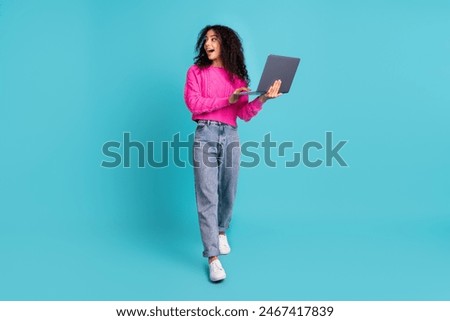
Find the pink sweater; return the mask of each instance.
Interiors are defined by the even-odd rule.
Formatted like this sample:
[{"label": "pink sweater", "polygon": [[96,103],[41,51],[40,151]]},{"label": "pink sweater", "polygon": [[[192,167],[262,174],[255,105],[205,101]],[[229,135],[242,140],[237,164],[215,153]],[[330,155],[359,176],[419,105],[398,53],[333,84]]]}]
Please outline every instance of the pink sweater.
[{"label": "pink sweater", "polygon": [[257,98],[249,103],[247,95],[241,96],[237,102],[233,104],[229,104],[228,100],[231,95],[237,88],[246,87],[245,81],[241,79],[237,79],[231,82],[225,69],[211,66],[203,68],[193,65],[188,69],[184,93],[184,98],[187,106],[192,113],[192,120],[213,120],[222,122],[233,126],[237,126],[236,122],[237,116],[247,122],[258,113],[262,108],[262,102]]}]

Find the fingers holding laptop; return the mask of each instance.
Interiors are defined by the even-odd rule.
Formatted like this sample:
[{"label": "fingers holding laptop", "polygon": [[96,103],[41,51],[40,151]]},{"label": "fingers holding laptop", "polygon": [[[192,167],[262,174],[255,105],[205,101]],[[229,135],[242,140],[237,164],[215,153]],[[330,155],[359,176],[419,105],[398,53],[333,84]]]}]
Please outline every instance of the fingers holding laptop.
[{"label": "fingers holding laptop", "polygon": [[282,80],[278,79],[271,85],[266,93],[260,96],[260,100],[263,102],[264,102],[269,99],[273,99],[278,97],[282,95],[279,91],[281,87],[281,81]]},{"label": "fingers holding laptop", "polygon": [[232,104],[236,103],[237,102],[239,98],[241,93],[250,91],[250,88],[246,87],[242,87],[237,89],[233,92],[233,93],[229,98],[229,103]]},{"label": "fingers holding laptop", "polygon": [[266,93],[265,95],[268,99],[280,97],[278,96],[282,95],[279,91],[281,87],[281,80],[279,79],[275,81]]}]

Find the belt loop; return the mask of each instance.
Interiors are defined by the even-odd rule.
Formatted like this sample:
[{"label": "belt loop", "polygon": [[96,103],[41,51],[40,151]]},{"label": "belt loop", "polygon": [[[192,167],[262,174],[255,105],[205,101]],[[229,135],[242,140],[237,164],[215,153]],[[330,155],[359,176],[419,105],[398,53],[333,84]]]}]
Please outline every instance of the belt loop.
[{"label": "belt loop", "polygon": [[207,125],[210,126],[211,125],[211,121],[209,120],[207,120]]}]

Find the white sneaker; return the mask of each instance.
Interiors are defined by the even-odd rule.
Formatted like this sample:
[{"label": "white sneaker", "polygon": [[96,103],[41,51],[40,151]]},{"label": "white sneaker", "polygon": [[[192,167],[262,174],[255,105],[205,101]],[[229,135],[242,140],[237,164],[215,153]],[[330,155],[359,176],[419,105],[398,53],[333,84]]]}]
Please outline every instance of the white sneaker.
[{"label": "white sneaker", "polygon": [[221,255],[225,255],[230,253],[231,251],[231,249],[228,243],[226,235],[219,234],[219,251]]},{"label": "white sneaker", "polygon": [[222,280],[226,278],[226,274],[219,260],[217,259],[216,259],[209,264],[210,272],[210,279],[212,282],[216,282]]}]

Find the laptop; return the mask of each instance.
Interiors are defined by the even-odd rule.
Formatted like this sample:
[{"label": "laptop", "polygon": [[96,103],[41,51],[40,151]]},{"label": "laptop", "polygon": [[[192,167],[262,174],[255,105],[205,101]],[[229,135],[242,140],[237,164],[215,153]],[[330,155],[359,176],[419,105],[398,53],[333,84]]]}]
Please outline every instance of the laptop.
[{"label": "laptop", "polygon": [[256,91],[245,92],[241,92],[240,95],[260,95],[266,93],[275,80],[279,79],[282,81],[279,93],[288,93],[292,84],[296,71],[300,62],[300,58],[289,57],[270,54],[267,58],[265,65],[258,87]]}]

